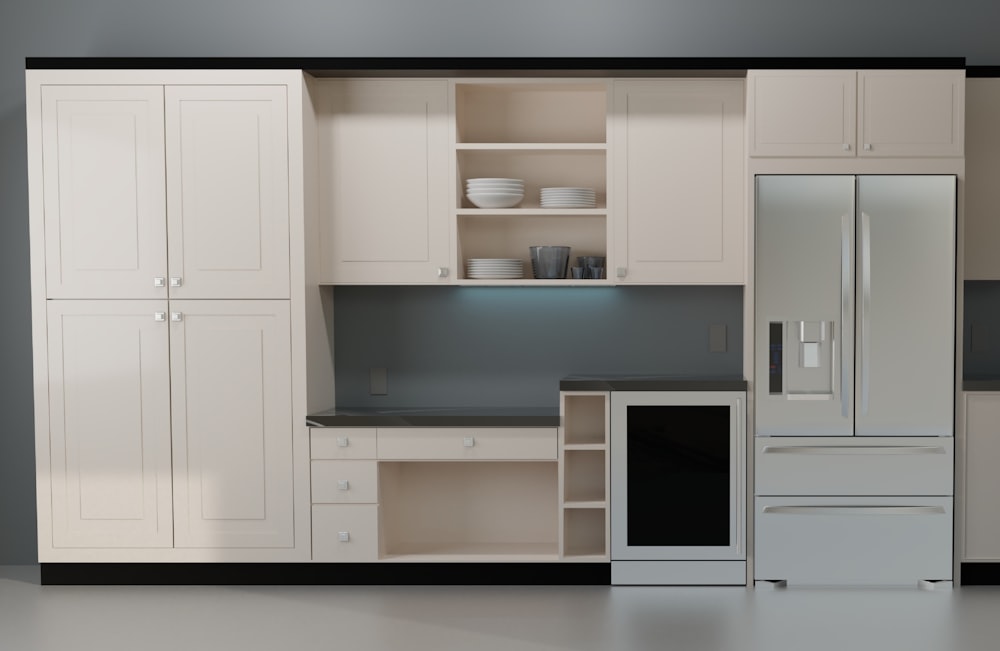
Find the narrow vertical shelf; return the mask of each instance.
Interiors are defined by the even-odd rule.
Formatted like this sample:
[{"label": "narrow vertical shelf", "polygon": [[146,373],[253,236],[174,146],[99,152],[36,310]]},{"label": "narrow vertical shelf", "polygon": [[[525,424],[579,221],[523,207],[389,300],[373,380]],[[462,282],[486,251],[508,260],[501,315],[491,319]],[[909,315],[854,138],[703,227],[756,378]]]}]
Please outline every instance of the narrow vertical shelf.
[{"label": "narrow vertical shelf", "polygon": [[609,396],[608,392],[562,392],[560,401],[561,415],[559,462],[559,502],[561,518],[559,523],[560,555],[563,560],[588,561],[604,561],[608,559],[609,547],[609,489],[610,471],[608,438],[610,426]]}]

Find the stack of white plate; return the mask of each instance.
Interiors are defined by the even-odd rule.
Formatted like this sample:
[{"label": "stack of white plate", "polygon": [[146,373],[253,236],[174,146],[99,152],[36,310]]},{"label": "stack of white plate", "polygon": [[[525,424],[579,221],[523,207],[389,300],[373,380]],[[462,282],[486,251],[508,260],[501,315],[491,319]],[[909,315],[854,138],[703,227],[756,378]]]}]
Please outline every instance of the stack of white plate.
[{"label": "stack of white plate", "polygon": [[591,188],[559,187],[541,188],[541,207],[546,208],[596,208],[595,190]]},{"label": "stack of white plate", "polygon": [[517,206],[524,198],[524,181],[520,179],[498,178],[474,178],[466,180],[466,195],[471,203],[480,208],[511,208]]},{"label": "stack of white plate", "polygon": [[519,259],[466,259],[466,277],[472,279],[518,279],[523,277],[523,261]]}]

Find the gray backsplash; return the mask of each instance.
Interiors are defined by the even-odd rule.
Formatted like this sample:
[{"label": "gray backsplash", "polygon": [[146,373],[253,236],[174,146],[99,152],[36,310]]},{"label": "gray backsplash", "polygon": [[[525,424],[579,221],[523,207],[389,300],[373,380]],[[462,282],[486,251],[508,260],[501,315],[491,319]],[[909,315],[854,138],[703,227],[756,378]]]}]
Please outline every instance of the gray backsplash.
[{"label": "gray backsplash", "polygon": [[966,379],[989,378],[1000,378],[1000,281],[966,281],[964,291],[964,355],[963,374]]},{"label": "gray backsplash", "polygon": [[[559,379],[574,374],[742,375],[742,286],[673,287],[525,287],[343,286],[333,289],[337,407],[557,407]],[[370,368],[387,368],[388,395],[369,395]],[[710,326],[726,326],[726,352],[709,352]]]}]

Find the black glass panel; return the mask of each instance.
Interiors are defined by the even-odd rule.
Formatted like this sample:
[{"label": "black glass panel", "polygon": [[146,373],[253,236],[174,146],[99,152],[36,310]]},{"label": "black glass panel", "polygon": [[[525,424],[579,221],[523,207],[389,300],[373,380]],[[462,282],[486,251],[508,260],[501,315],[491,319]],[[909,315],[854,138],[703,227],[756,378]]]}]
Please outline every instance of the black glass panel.
[{"label": "black glass panel", "polygon": [[782,383],[783,359],[783,322],[769,322],[769,394],[781,394],[783,391]]},{"label": "black glass panel", "polygon": [[728,546],[730,542],[730,466],[730,407],[723,405],[693,406],[646,406],[630,405],[627,409],[627,482],[628,500],[627,545],[632,546]]}]

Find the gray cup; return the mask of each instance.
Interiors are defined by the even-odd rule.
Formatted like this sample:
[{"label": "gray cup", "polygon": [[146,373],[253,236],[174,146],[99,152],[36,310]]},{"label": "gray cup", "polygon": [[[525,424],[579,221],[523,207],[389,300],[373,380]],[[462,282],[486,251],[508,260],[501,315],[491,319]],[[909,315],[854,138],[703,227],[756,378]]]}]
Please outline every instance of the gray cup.
[{"label": "gray cup", "polygon": [[604,276],[604,267],[598,266],[589,266],[585,277],[593,279],[602,279]]},{"label": "gray cup", "polygon": [[571,274],[573,279],[582,279],[586,276],[584,275],[585,269],[582,267],[570,267]]},{"label": "gray cup", "polygon": [[567,270],[570,253],[570,247],[566,246],[529,246],[534,279],[562,279],[566,277]]}]

